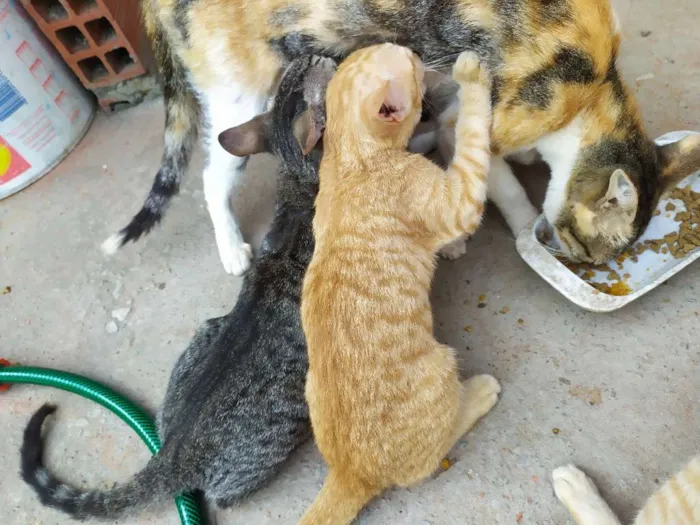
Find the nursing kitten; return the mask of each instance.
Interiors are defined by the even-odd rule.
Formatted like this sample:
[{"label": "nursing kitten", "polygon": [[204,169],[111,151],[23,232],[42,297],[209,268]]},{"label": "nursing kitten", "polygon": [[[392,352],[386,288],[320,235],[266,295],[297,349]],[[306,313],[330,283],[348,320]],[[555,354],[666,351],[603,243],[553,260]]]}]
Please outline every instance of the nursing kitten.
[{"label": "nursing kitten", "polygon": [[407,143],[419,119],[423,92],[423,64],[409,49],[386,43],[357,51],[341,64],[326,91],[327,124],[314,222],[315,250],[302,290],[302,322],[307,339],[309,362],[306,392],[315,440],[330,469],[319,495],[300,521],[300,525],[349,524],[368,501],[390,486],[409,486],[430,476],[453,445],[495,405],[501,388],[494,377],[482,375],[460,382],[454,350],[435,341],[429,293],[439,248],[460,235],[473,232],[480,223],[486,196],[491,115],[488,76],[473,53],[462,54],[454,67],[454,78],[461,87],[462,111],[457,125],[458,145],[455,158],[446,172],[422,156],[406,152]]},{"label": "nursing kitten", "polygon": [[56,408],[46,404],[31,419],[25,432],[21,454],[23,479],[35,489],[42,503],[79,518],[115,519],[186,490],[199,490],[219,507],[228,507],[269,482],[292,452],[312,435],[303,391],[308,363],[299,310],[302,279],[313,252],[313,204],[318,188],[318,167],[322,153],[314,148],[324,126],[324,89],[335,68],[331,59],[306,56],[291,63],[282,80],[273,111],[239,127],[224,132],[220,138],[223,147],[237,154],[251,154],[266,150],[281,158],[275,219],[263,242],[261,253],[244,280],[236,305],[228,315],[208,321],[201,327],[174,367],[158,422],[163,447],[132,480],[111,490],[85,492],[60,483],[42,464],[41,426],[44,420]]},{"label": "nursing kitten", "polygon": [[230,157],[216,141],[220,132],[261,114],[285,64],[303,54],[325,54],[339,59],[359,48],[382,42],[395,42],[413,49],[430,67],[446,71],[461,51],[472,50],[489,63],[493,78],[492,97],[494,111],[489,195],[516,233],[538,214],[503,157],[536,147],[553,170],[544,205],[545,217],[555,226],[564,251],[573,259],[600,261],[609,258],[633,242],[648,224],[660,192],[700,167],[700,140],[687,137],[679,147],[656,147],[646,134],[632,93],[624,84],[615,65],[620,43],[615,16],[608,0],[519,0],[497,1],[471,0],[285,0],[144,0],[142,4],[147,28],[164,81],[166,104],[165,148],[162,163],[143,208],[128,226],[104,244],[109,252],[149,231],[162,217],[170,198],[177,192],[195,140],[200,119],[204,124],[204,144],[208,158],[203,175],[205,197],[214,227],[219,252],[225,271],[238,275],[247,269],[252,254],[230,209],[230,198],[245,165],[245,157]]},{"label": "nursing kitten", "polygon": [[[693,525],[700,524],[700,456],[696,456],[688,463],[683,470],[669,480],[649,498],[634,522],[634,525]],[[553,481],[556,494],[559,499],[568,509],[577,525],[620,525],[621,523],[600,495],[595,485],[582,471],[571,465],[556,469],[553,473]]]}]

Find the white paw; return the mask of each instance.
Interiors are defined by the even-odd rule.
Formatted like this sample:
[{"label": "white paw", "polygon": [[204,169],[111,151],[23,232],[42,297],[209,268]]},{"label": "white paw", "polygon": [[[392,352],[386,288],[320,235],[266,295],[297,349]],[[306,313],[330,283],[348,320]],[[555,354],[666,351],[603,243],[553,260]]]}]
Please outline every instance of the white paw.
[{"label": "white paw", "polygon": [[485,374],[483,375],[477,375],[470,378],[463,383],[465,391],[466,400],[480,417],[488,413],[496,404],[501,391],[501,387],[497,379],[490,375]]},{"label": "white paw", "polygon": [[467,239],[463,237],[455,240],[447,244],[440,249],[439,254],[442,258],[449,260],[453,260],[457,259],[466,253],[467,249],[466,245],[467,243]]},{"label": "white paw", "polygon": [[228,242],[218,242],[219,254],[223,265],[226,272],[235,276],[240,276],[250,268],[251,262],[253,256],[252,249],[250,245],[241,241],[232,240]]},{"label": "white paw", "polygon": [[597,488],[586,474],[573,465],[568,465],[557,468],[553,471],[552,476],[553,484],[555,493],[560,501],[566,505],[590,498],[590,493],[599,498]]},{"label": "white paw", "polygon": [[557,497],[575,518],[578,523],[596,525],[619,525],[619,521],[600,495],[597,488],[591,479],[583,472],[572,464],[555,469],[552,474],[554,490]]}]

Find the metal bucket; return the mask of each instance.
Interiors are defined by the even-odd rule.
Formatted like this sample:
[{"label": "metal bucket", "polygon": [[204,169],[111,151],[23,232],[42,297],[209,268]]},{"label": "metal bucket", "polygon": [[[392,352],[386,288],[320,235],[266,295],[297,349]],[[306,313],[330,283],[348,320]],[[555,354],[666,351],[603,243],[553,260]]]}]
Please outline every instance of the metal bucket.
[{"label": "metal bucket", "polygon": [[14,0],[0,0],[0,200],[23,189],[47,173],[73,149],[88,130],[95,113],[95,105],[92,97],[79,83],[52,47],[34,25],[19,3]]}]

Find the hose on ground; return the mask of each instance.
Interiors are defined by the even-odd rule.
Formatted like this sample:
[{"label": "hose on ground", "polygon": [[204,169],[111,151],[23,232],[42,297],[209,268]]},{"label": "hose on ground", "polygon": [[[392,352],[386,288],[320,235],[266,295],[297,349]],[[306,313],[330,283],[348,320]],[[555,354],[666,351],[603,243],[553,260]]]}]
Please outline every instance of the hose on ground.
[{"label": "hose on ground", "polygon": [[[156,454],[162,445],[153,420],[144,410],[111,389],[93,380],[74,374],[62,371],[44,368],[17,366],[10,366],[6,360],[0,360],[0,392],[6,389],[6,385],[17,383],[30,384],[53,387],[73,393],[96,402],[115,414],[130,426],[146,444],[151,453]],[[194,495],[189,493],[185,493],[176,497],[176,503],[179,516],[182,525],[204,525],[200,507]]]}]

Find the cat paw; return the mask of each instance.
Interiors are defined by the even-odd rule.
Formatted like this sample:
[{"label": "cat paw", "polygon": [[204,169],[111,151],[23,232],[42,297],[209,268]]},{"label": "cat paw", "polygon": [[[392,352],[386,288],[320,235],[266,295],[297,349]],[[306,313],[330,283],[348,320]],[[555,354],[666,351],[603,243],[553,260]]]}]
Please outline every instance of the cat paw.
[{"label": "cat paw", "polygon": [[499,382],[491,375],[483,374],[485,375],[477,375],[470,378],[463,383],[465,398],[469,405],[470,410],[472,410],[480,417],[485,415],[496,405],[501,389]]},{"label": "cat paw", "polygon": [[490,85],[490,76],[485,66],[480,60],[476,53],[470,51],[466,51],[461,53],[453,67],[453,72],[452,74],[454,81],[460,84],[479,84],[485,86]]},{"label": "cat paw", "polygon": [[555,469],[552,474],[552,480],[555,493],[557,497],[572,514],[578,516],[580,523],[593,523],[601,525],[619,525],[619,521],[607,504],[601,497],[595,484],[585,473],[573,465],[567,465]]},{"label": "cat paw", "polygon": [[455,260],[465,254],[467,250],[467,238],[459,238],[447,244],[441,248],[439,252],[439,256],[444,259],[451,260]]},{"label": "cat paw", "polygon": [[597,488],[586,474],[572,464],[555,469],[552,474],[553,487],[556,495],[559,500],[566,505],[587,499],[589,494],[598,494]]},{"label": "cat paw", "polygon": [[234,241],[229,242],[217,242],[219,251],[220,258],[226,272],[235,276],[240,276],[247,271],[250,267],[253,255],[250,244]]}]

